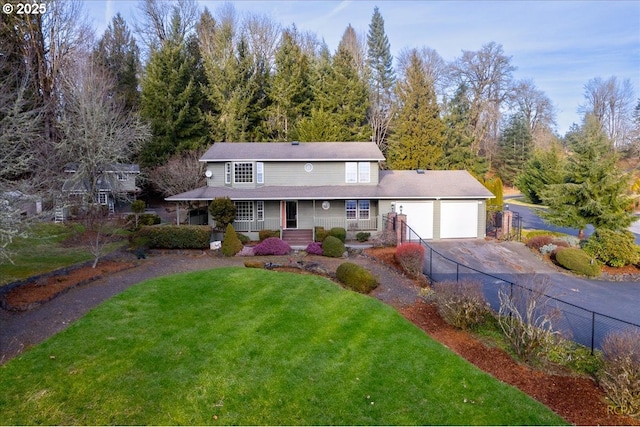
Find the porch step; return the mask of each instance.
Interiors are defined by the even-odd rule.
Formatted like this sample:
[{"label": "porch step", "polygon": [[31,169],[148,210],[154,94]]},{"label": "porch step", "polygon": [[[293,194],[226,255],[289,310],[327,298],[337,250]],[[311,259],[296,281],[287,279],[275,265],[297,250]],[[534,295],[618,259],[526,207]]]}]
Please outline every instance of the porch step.
[{"label": "porch step", "polygon": [[313,241],[313,230],[309,229],[286,229],[282,231],[282,240],[286,241],[290,246],[303,246],[305,247]]}]

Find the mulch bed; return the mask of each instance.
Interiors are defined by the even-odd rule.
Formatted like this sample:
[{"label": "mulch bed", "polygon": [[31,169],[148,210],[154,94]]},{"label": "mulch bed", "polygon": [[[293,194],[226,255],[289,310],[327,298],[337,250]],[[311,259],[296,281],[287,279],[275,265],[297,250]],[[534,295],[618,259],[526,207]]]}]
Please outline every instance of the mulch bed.
[{"label": "mulch bed", "polygon": [[4,309],[12,311],[26,311],[34,308],[77,286],[85,284],[109,274],[113,273],[134,267],[136,265],[130,262],[112,261],[99,262],[95,269],[89,266],[74,269],[67,274],[49,276],[45,278],[13,288],[0,298],[0,304]]}]

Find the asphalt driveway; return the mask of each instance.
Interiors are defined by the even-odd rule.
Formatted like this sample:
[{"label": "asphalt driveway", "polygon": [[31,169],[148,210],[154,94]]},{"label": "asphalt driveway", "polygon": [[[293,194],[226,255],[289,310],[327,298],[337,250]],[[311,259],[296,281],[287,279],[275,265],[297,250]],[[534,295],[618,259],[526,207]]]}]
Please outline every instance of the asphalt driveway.
[{"label": "asphalt driveway", "polygon": [[537,280],[548,279],[550,287],[546,294],[562,302],[557,305],[563,312],[562,328],[569,330],[573,339],[586,345],[591,345],[591,330],[595,328],[595,347],[609,331],[626,327],[625,321],[640,326],[640,282],[618,282],[588,279],[570,275],[547,263],[521,243],[478,240],[429,241],[434,252],[427,251],[427,258],[425,264],[425,274],[431,273],[432,279],[436,281],[470,278],[481,281],[484,285],[485,296],[495,309],[498,305],[497,290],[511,282],[527,286],[534,275]]}]

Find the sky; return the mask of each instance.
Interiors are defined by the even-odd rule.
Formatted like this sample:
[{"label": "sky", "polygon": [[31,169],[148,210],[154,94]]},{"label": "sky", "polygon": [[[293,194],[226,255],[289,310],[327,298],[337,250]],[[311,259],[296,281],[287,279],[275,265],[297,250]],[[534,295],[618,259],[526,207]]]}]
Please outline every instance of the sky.
[{"label": "sky", "polygon": [[[634,100],[640,99],[640,1],[554,0],[519,1],[446,0],[432,1],[419,0],[405,1],[380,0],[375,2],[362,0],[325,1],[231,1],[238,13],[249,12],[268,16],[285,27],[295,24],[298,30],[314,32],[334,52],[345,30],[349,24],[359,33],[366,36],[374,8],[378,7],[385,23],[385,31],[390,42],[392,54],[396,57],[405,49],[426,47],[436,50],[445,61],[452,61],[461,56],[463,51],[476,51],[491,41],[503,46],[503,50],[517,69],[513,74],[514,79],[529,79],[550,98],[556,109],[557,132],[563,136],[574,123],[580,123],[579,106],[584,103],[584,86],[591,79],[599,77],[604,80],[615,75],[619,81],[629,79],[634,89]],[[136,1],[116,0],[87,0],[85,6],[99,38],[115,13],[120,12],[131,28],[138,14]],[[198,0],[201,8],[207,7],[214,14],[225,2]]]}]

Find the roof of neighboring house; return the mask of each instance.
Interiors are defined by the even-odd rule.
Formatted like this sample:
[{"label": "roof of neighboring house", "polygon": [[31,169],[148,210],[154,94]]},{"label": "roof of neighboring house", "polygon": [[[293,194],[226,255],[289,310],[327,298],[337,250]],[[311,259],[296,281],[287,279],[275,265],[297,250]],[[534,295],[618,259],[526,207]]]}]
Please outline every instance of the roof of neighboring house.
[{"label": "roof of neighboring house", "polygon": [[[106,166],[104,172],[111,173],[140,173],[140,168],[138,164],[111,163]],[[75,173],[78,168],[78,163],[67,163],[64,168],[64,172],[71,173]]]},{"label": "roof of neighboring house", "polygon": [[466,171],[453,171],[449,170],[433,171],[428,170],[421,173],[414,171],[380,171],[380,180],[378,185],[351,185],[313,186],[266,186],[249,189],[242,189],[227,187],[203,187],[166,198],[167,201],[210,200],[219,197],[228,197],[234,200],[276,200],[291,199],[302,200],[325,199],[333,200],[340,199],[485,199],[494,198],[493,194],[489,191]]},{"label": "roof of neighboring house", "polygon": [[203,162],[220,161],[344,161],[385,161],[384,155],[374,142],[310,142],[292,143],[288,142],[268,143],[254,143],[248,142],[226,143],[219,142],[213,144],[199,160]]}]

